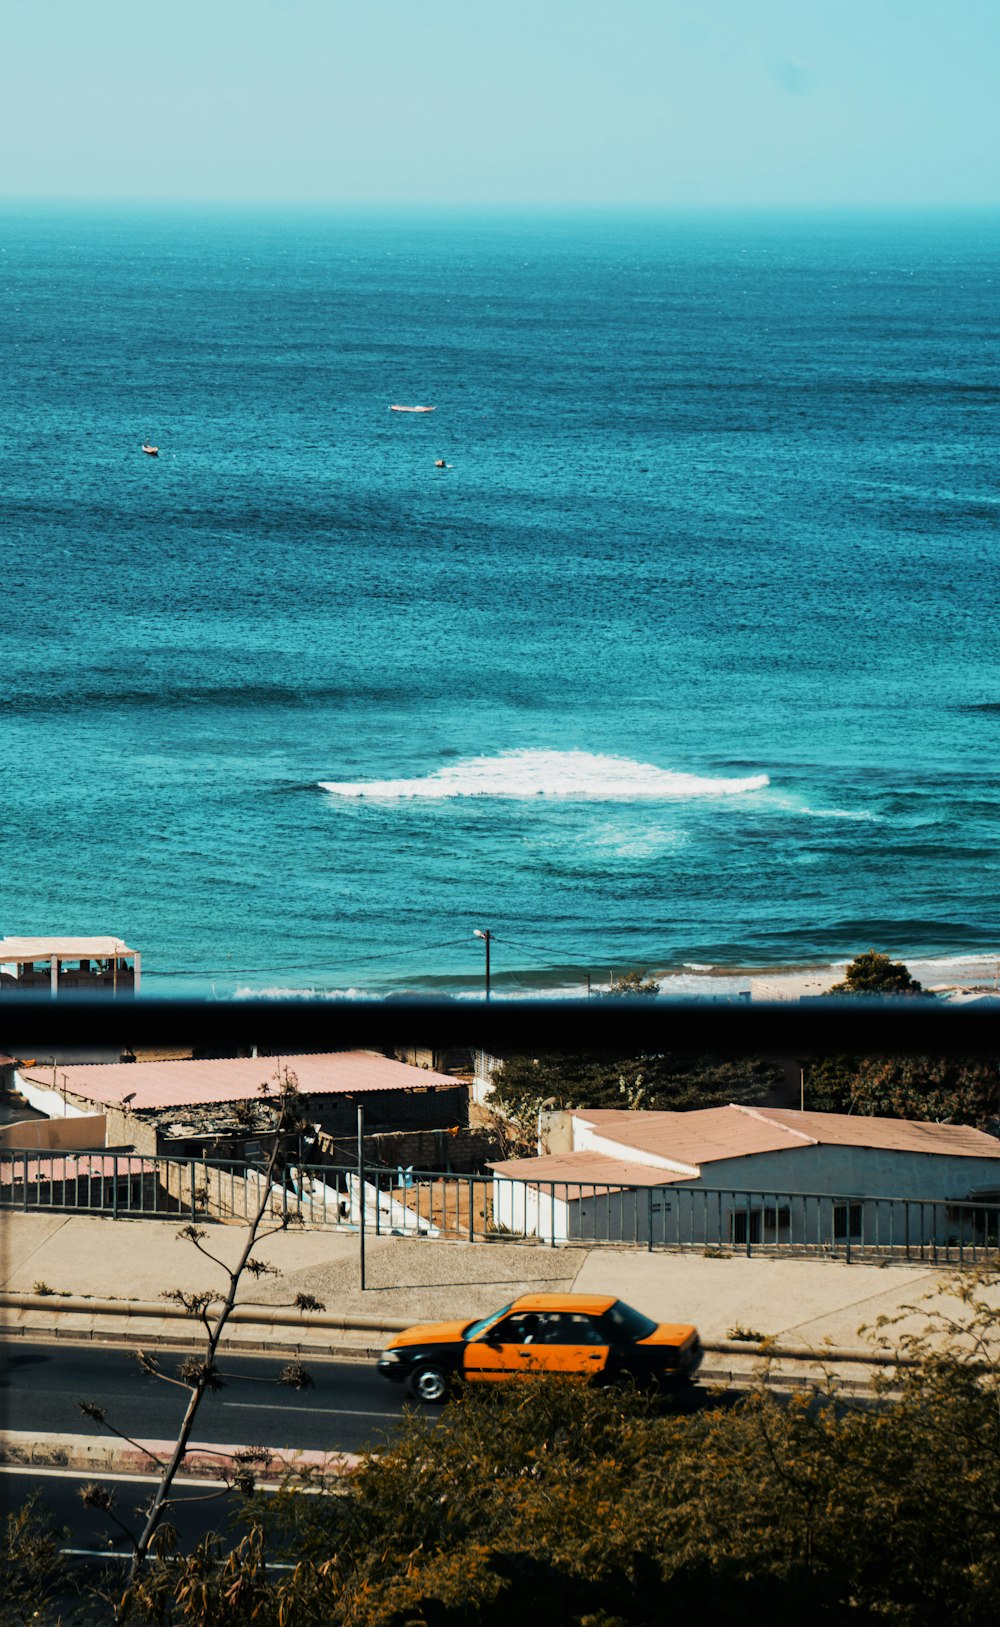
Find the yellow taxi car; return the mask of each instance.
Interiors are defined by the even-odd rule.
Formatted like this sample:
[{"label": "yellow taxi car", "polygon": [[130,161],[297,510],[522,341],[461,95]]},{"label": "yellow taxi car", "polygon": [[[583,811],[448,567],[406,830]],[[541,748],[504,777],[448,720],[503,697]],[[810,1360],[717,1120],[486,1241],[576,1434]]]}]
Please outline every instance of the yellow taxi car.
[{"label": "yellow taxi car", "polygon": [[677,1386],[689,1384],[703,1357],[697,1329],[689,1324],[657,1323],[613,1296],[568,1293],[524,1295],[485,1318],[416,1325],[394,1336],[378,1358],[377,1369],[387,1380],[405,1385],[409,1395],[428,1404],[444,1402],[453,1379],[490,1382],[540,1374],[562,1374],[605,1383],[629,1377],[639,1384],[655,1382]]}]

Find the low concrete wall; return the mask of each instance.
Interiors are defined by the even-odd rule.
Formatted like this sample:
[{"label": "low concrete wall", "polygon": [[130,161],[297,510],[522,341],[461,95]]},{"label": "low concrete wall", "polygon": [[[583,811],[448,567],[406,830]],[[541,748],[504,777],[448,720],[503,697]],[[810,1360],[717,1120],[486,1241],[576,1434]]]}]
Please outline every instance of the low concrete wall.
[{"label": "low concrete wall", "polygon": [[54,1118],[22,1120],[0,1128],[0,1147],[22,1150],[50,1150],[54,1151],[103,1149],[106,1144],[106,1117],[103,1113],[84,1117]]},{"label": "low concrete wall", "polygon": [[[128,1474],[158,1477],[176,1442],[172,1441],[137,1441],[134,1445],[113,1436],[61,1435],[9,1430],[0,1432],[0,1462],[9,1465],[46,1466],[97,1474]],[[265,1483],[281,1482],[290,1475],[341,1477],[352,1472],[363,1459],[351,1453],[263,1448],[269,1454],[263,1464],[254,1466],[254,1478]],[[190,1442],[178,1477],[220,1480],[233,1465],[234,1454],[246,1449],[236,1445]]]}]

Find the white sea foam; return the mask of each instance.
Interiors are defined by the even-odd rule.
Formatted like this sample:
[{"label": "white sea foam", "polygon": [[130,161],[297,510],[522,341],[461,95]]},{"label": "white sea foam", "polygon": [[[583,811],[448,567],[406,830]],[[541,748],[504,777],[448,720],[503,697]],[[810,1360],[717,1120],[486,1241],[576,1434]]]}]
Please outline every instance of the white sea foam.
[{"label": "white sea foam", "polygon": [[391,801],[420,798],[436,800],[465,797],[522,799],[535,796],[584,801],[670,800],[735,795],[761,790],[770,783],[766,773],[739,778],[708,778],[662,768],[622,757],[577,751],[518,750],[468,759],[418,778],[344,782],[320,782],[321,788],[339,797]]},{"label": "white sea foam", "polygon": [[881,816],[867,811],[855,811],[836,809],[816,809],[803,805],[801,812],[810,817],[848,820],[866,822],[883,822]]}]

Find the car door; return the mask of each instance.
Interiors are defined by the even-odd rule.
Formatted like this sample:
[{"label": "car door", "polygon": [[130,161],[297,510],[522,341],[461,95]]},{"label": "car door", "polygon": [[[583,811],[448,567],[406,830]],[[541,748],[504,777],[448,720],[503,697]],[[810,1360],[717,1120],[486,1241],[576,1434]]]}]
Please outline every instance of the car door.
[{"label": "car door", "polygon": [[608,1336],[597,1318],[582,1312],[559,1312],[545,1314],[541,1331],[544,1367],[546,1371],[587,1378],[595,1377],[606,1369],[609,1356]]},{"label": "car door", "polygon": [[539,1316],[533,1313],[512,1313],[466,1343],[463,1360],[463,1374],[469,1381],[496,1381],[539,1371],[542,1364],[542,1347],[539,1341]]}]

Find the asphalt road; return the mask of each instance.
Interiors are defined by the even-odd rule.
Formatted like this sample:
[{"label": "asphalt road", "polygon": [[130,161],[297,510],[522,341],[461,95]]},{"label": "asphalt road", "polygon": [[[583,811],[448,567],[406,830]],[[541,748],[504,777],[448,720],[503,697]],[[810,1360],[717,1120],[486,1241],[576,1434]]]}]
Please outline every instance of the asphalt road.
[{"label": "asphalt road", "polygon": [[[193,1436],[201,1442],[352,1452],[383,1449],[406,1404],[400,1390],[377,1375],[372,1360],[307,1361],[315,1385],[301,1392],[276,1383],[288,1356],[276,1359],[225,1355],[218,1362],[226,1381],[222,1391],[205,1396]],[[107,1409],[108,1422],[124,1433],[142,1439],[168,1440],[177,1435],[188,1393],[142,1371],[126,1351],[99,1346],[18,1341],[0,1349],[0,1425],[5,1428],[43,1433],[108,1434],[109,1430],[84,1418],[77,1403],[90,1400]],[[174,1376],[181,1355],[161,1352],[162,1372]]]},{"label": "asphalt road", "polygon": [[[154,1492],[157,1482],[152,1478],[101,1476],[66,1470],[4,1469],[0,1472],[0,1505],[6,1511],[21,1508],[31,1496],[36,1498],[36,1510],[51,1521],[67,1547],[93,1554],[130,1553],[130,1543],[109,1513],[84,1507],[81,1497],[82,1488],[96,1479],[114,1495],[113,1514],[130,1530],[141,1530],[141,1512]],[[237,1541],[243,1527],[238,1515],[242,1503],[238,1495],[196,1482],[178,1482],[173,1490],[169,1519],[178,1531],[181,1547],[188,1550],[210,1531],[230,1533],[233,1520]]]}]

